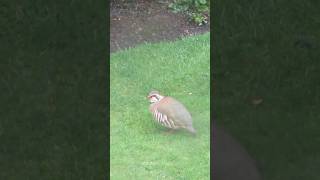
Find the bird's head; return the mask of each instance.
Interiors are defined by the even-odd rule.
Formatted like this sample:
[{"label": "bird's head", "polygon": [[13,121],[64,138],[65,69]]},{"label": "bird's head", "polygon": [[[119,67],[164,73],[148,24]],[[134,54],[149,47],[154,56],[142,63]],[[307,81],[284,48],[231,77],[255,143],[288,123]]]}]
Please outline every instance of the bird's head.
[{"label": "bird's head", "polygon": [[147,98],[149,99],[150,103],[155,103],[161,100],[164,96],[160,95],[158,91],[152,91],[148,94]]}]

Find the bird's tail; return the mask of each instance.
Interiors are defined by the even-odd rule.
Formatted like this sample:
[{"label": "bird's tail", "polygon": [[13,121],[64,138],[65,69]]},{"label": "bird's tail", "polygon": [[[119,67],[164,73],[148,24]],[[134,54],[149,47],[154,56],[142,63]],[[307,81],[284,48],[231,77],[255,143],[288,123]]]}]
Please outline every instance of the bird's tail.
[{"label": "bird's tail", "polygon": [[194,135],[196,135],[196,131],[192,126],[185,129],[189,130],[188,131]]}]

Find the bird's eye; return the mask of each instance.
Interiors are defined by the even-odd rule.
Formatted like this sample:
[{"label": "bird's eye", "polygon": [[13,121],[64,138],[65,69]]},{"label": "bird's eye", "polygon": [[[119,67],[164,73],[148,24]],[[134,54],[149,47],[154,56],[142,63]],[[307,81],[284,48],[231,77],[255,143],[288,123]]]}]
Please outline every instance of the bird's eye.
[{"label": "bird's eye", "polygon": [[153,95],[149,96],[150,99],[154,97],[154,98],[158,99],[158,97],[156,95]]}]

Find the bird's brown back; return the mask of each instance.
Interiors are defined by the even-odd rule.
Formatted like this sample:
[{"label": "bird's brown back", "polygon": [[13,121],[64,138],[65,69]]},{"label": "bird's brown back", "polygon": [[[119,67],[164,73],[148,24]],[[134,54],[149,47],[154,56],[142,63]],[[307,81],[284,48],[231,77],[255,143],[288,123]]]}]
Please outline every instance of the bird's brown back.
[{"label": "bird's brown back", "polygon": [[154,105],[156,106],[152,107],[155,108],[160,112],[167,115],[170,118],[174,119],[174,121],[177,126],[184,127],[188,127],[192,126],[192,118],[190,114],[183,104],[182,104],[178,101],[175,99],[171,97],[164,97],[161,101]]}]

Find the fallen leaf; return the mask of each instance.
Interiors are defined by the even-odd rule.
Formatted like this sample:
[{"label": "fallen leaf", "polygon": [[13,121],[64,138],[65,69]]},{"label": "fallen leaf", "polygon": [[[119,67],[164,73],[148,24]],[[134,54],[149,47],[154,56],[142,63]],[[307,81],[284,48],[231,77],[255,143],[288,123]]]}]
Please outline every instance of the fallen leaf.
[{"label": "fallen leaf", "polygon": [[256,106],[261,104],[263,101],[264,100],[260,97],[256,97],[252,99],[251,102],[252,104]]}]

